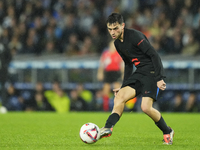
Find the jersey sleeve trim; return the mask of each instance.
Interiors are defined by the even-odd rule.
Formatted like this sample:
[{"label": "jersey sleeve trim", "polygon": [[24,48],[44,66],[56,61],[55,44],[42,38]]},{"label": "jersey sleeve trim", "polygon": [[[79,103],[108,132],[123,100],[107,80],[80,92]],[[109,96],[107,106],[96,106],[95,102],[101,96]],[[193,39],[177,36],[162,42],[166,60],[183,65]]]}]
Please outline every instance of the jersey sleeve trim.
[{"label": "jersey sleeve trim", "polygon": [[143,39],[136,45],[138,46],[145,40]]}]

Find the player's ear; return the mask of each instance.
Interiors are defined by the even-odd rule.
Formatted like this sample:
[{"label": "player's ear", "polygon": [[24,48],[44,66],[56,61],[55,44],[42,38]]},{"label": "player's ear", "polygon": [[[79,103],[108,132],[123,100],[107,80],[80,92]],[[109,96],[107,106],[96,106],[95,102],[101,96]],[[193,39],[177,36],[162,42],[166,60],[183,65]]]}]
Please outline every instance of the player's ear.
[{"label": "player's ear", "polygon": [[122,29],[126,28],[125,27],[125,23],[122,23]]}]

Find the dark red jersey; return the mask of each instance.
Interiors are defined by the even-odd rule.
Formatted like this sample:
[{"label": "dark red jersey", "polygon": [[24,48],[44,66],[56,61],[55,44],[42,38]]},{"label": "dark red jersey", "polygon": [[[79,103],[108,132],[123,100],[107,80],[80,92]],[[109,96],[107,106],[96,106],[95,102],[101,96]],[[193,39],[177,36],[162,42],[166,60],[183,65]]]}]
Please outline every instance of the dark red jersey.
[{"label": "dark red jersey", "polygon": [[151,45],[146,36],[138,30],[124,28],[124,33],[123,42],[121,42],[118,38],[114,43],[116,48],[118,52],[122,58],[125,63],[124,80],[124,81],[130,78],[133,73],[133,65],[135,65],[136,69],[137,67],[136,72],[140,73],[144,75],[151,75],[155,76],[156,81],[158,81],[164,78],[163,71],[163,66],[160,58],[158,54],[155,50]]}]

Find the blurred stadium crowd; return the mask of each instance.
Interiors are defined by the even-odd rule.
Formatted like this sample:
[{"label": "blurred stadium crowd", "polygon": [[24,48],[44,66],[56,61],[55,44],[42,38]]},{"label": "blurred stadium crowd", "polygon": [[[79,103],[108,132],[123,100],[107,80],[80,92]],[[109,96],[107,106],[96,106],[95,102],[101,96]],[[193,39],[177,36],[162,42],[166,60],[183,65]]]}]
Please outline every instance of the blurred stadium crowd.
[{"label": "blurred stadium crowd", "polygon": [[0,18],[1,24],[0,29],[1,41],[8,46],[13,54],[33,54],[42,55],[58,53],[62,53],[68,56],[73,55],[83,55],[95,53],[101,53],[108,42],[107,30],[105,23],[107,16],[113,12],[119,12],[123,14],[126,23],[126,27],[130,28],[134,28],[143,32],[150,40],[157,51],[162,55],[172,54],[195,55],[199,53],[200,29],[199,23],[200,17],[200,2],[197,0],[8,0],[0,0]]},{"label": "blurred stadium crowd", "polygon": [[[0,0],[0,42],[6,46],[13,56],[26,54],[43,55],[62,54],[68,56],[86,56],[95,54],[100,55],[107,46],[110,39],[108,35],[105,22],[108,15],[114,12],[120,12],[124,17],[127,28],[134,28],[144,33],[161,56],[176,54],[187,56],[195,56],[200,54],[200,0]],[[170,106],[178,107],[171,110],[184,111],[191,111],[196,104],[195,98],[199,96],[192,92],[185,96],[187,100],[183,100],[181,92],[174,96],[168,91],[169,98],[171,97],[177,101],[167,102]],[[41,99],[40,94],[34,96],[34,106],[39,105],[36,107],[29,107],[30,103],[25,104],[25,99],[30,95],[25,92],[22,95],[26,98],[18,99],[18,103],[11,101],[16,108],[8,107],[11,110],[43,110],[40,106],[45,107],[44,110],[52,110],[50,106],[51,102],[49,100],[44,106],[37,101],[36,98]],[[84,96],[80,98],[77,93],[77,90],[71,90],[69,98],[71,107],[63,109],[65,110],[90,110],[88,107],[94,104],[87,105],[92,99],[84,101]],[[95,95],[95,106],[91,110],[101,110],[102,101],[101,100],[101,91],[96,91]],[[72,97],[81,99],[79,103],[72,101]],[[161,108],[166,111],[170,110],[160,104]],[[62,95],[62,90],[55,90]],[[199,107],[194,109],[200,111]],[[85,106],[80,108],[77,106]],[[64,100],[64,105],[67,100]],[[8,93],[10,92],[8,87]]]}]

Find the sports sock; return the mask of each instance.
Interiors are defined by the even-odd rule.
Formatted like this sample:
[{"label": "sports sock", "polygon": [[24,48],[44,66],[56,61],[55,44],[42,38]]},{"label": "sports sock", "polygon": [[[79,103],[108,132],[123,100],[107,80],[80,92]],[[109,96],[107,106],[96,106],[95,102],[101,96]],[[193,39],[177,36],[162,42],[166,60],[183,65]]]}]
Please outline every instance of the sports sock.
[{"label": "sports sock", "polygon": [[163,118],[162,119],[162,115],[160,119],[157,123],[156,121],[155,123],[158,127],[163,133],[164,134],[168,134],[172,131],[171,130],[167,125]]},{"label": "sports sock", "polygon": [[110,128],[114,126],[118,121],[120,118],[120,116],[116,113],[114,113],[110,115],[107,120],[105,126],[105,128]]}]

